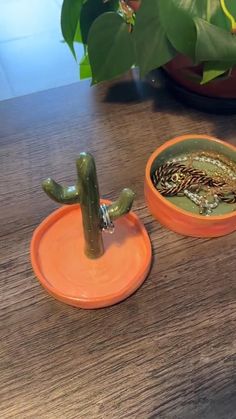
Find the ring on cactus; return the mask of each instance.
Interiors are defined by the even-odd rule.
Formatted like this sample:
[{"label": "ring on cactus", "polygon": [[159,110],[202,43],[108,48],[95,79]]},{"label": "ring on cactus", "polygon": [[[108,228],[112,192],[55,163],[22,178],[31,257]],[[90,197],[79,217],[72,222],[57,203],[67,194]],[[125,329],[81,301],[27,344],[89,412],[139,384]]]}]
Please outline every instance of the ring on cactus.
[{"label": "ring on cactus", "polygon": [[114,223],[111,221],[108,210],[107,211],[107,206],[104,204],[103,203],[100,207],[102,215],[102,229],[103,231],[108,233],[113,234],[115,229]]}]

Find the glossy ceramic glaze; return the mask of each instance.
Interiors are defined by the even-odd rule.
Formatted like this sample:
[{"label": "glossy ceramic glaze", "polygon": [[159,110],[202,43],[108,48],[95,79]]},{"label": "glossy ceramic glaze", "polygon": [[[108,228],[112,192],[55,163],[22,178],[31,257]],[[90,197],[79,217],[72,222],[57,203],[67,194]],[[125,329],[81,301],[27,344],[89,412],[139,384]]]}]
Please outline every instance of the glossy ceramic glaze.
[{"label": "glossy ceramic glaze", "polygon": [[[101,211],[99,190],[96,167],[95,161],[93,157],[90,153],[82,152],[76,161],[77,173],[77,181],[75,185],[67,187],[62,186],[51,178],[46,179],[42,185],[44,190],[50,198],[59,203],[64,204],[72,204],[79,203],[81,208],[83,227],[83,233],[85,241],[85,252],[88,257],[95,259],[99,257],[104,253],[104,249],[102,237],[102,228],[104,220]],[[126,188],[122,190],[117,201],[110,205],[105,207],[105,211],[109,224],[118,218],[130,211],[135,194],[130,189]]]}]

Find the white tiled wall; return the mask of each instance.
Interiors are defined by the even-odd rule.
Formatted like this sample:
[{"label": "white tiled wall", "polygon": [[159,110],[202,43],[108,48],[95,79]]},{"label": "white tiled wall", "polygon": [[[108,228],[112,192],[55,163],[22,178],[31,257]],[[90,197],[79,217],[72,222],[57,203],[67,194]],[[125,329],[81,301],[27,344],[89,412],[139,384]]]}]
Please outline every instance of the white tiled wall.
[{"label": "white tiled wall", "polygon": [[[0,0],[0,100],[6,99],[72,83],[79,80],[79,74],[78,67],[66,44],[62,42],[62,36],[60,30],[60,11],[62,0]],[[77,46],[78,56],[82,56],[83,50],[81,46]]]}]

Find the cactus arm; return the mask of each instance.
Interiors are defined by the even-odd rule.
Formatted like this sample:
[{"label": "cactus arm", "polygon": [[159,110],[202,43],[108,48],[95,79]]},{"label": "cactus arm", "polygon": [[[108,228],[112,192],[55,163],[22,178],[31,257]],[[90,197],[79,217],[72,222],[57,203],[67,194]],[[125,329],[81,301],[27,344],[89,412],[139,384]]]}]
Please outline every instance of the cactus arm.
[{"label": "cactus arm", "polygon": [[104,251],[102,236],[101,226],[100,203],[98,184],[95,163],[93,157],[88,153],[81,153],[79,158],[76,163],[77,167],[78,179],[80,194],[80,204],[82,213],[85,244],[85,254],[90,258],[97,258],[103,255]]},{"label": "cactus arm", "polygon": [[55,201],[60,203],[61,204],[75,204],[80,202],[80,195],[78,186],[70,186],[64,187],[60,185],[54,180],[50,178],[49,178],[45,180],[44,180],[42,184],[43,189],[49,197]]},{"label": "cactus arm", "polygon": [[107,207],[108,213],[112,221],[128,213],[130,210],[132,206],[135,195],[133,191],[130,189],[127,188],[123,189],[119,197],[115,202],[108,206]]},{"label": "cactus arm", "polygon": [[80,201],[80,195],[78,186],[75,186],[63,187],[52,179],[48,178],[48,179],[44,180],[42,184],[43,189],[50,198],[57,202],[64,204],[70,204],[79,203]]}]

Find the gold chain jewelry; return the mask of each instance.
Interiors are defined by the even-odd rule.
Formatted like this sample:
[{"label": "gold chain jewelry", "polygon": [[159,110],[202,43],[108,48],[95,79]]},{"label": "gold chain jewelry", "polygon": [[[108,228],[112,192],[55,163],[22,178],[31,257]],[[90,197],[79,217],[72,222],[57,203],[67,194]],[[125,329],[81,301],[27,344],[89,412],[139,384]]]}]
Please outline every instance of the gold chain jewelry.
[{"label": "gold chain jewelry", "polygon": [[[162,195],[171,197],[176,196],[185,196],[199,207],[199,213],[207,215],[211,214],[214,209],[218,206],[220,202],[224,202],[230,204],[236,203],[236,164],[228,158],[217,153],[209,151],[201,151],[192,153],[174,158],[168,161],[156,169],[152,176],[152,180],[155,187]],[[216,169],[211,175],[205,171],[198,169],[193,166],[194,161],[205,162],[213,165]],[[204,195],[198,193],[202,191]]]}]

